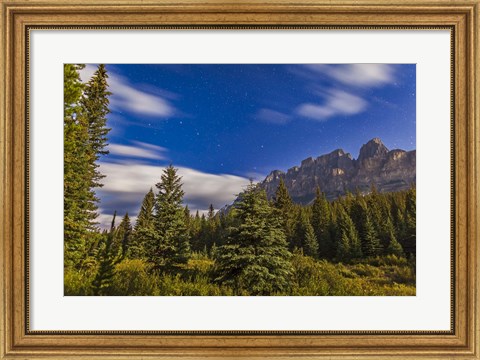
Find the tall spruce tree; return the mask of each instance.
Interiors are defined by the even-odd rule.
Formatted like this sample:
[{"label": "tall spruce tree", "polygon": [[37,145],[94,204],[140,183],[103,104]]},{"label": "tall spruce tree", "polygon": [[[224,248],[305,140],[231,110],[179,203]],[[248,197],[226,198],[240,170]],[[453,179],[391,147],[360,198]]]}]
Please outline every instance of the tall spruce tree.
[{"label": "tall spruce tree", "polygon": [[362,249],[362,254],[367,257],[371,257],[379,255],[382,250],[379,237],[372,221],[372,215],[367,203],[361,195],[358,192],[351,206],[351,217],[355,225],[359,235]]},{"label": "tall spruce tree", "polygon": [[111,94],[108,90],[108,82],[107,84],[108,75],[104,64],[100,64],[92,77],[87,84],[85,88],[84,94],[81,100],[82,114],[86,123],[88,131],[88,148],[91,158],[92,175],[91,184],[92,187],[100,187],[104,185],[99,182],[104,176],[98,171],[96,162],[101,155],[105,155],[109,153],[107,149],[107,135],[110,129],[106,127],[107,118],[106,117],[110,111],[108,106],[110,102],[108,98]]},{"label": "tall spruce tree", "polygon": [[221,246],[218,250],[216,258],[217,264],[217,274],[216,281],[233,287],[236,294],[248,293],[252,295],[268,295],[288,289],[292,270],[290,260],[291,255],[288,250],[284,232],[275,210],[269,204],[265,191],[261,190],[255,185],[251,183],[240,197],[239,201],[235,205],[239,223],[238,227],[231,228],[225,245]]},{"label": "tall spruce tree", "polygon": [[87,251],[86,240],[90,226],[90,207],[88,202],[83,200],[91,197],[88,178],[89,160],[86,145],[88,136],[86,127],[77,120],[81,114],[82,109],[79,103],[85,86],[81,81],[78,71],[82,69],[85,65],[64,64],[64,71],[64,257],[65,267],[81,267],[82,261],[86,256]]},{"label": "tall spruce tree", "polygon": [[118,238],[120,245],[122,258],[126,256],[128,249],[130,245],[132,232],[132,227],[128,212],[127,212],[120,223],[116,233],[116,237]]},{"label": "tall spruce tree", "polygon": [[305,210],[301,209],[298,214],[296,225],[295,237],[296,241],[295,242],[298,248],[302,248],[305,255],[310,257],[317,258],[318,256],[318,245],[314,230],[311,224],[308,216]]},{"label": "tall spruce tree", "polygon": [[213,244],[216,242],[219,228],[219,217],[215,217],[215,211],[213,205],[214,204],[210,204],[207,216],[207,220],[206,224],[205,233],[203,234],[206,248],[208,250],[210,250]]},{"label": "tall spruce tree", "polygon": [[416,254],[416,190],[413,185],[406,193],[406,198],[405,202],[406,206],[405,213],[405,230],[404,251],[409,254]]},{"label": "tall spruce tree", "polygon": [[100,180],[103,176],[98,170],[97,161],[100,155],[108,153],[105,149],[109,129],[106,128],[106,115],[108,111],[108,105],[107,76],[105,68],[101,65],[92,78],[86,85],[81,83],[78,71],[82,69],[84,65],[65,64],[64,69],[64,236],[65,266],[80,268],[94,245],[98,240],[98,233],[96,229],[97,205],[98,199],[95,195],[94,188],[101,186]]},{"label": "tall spruce tree", "polygon": [[401,245],[397,240],[392,227],[390,232],[390,236],[389,243],[386,249],[385,250],[386,254],[391,255],[397,255],[395,256],[400,257],[404,256],[404,254],[403,249]]},{"label": "tall spruce tree", "polygon": [[319,254],[321,258],[332,259],[335,255],[335,250],[331,234],[331,227],[332,219],[331,215],[332,211],[331,207],[323,192],[321,192],[319,186],[316,189],[316,195],[312,207],[312,224],[319,247]]},{"label": "tall spruce tree", "polygon": [[112,221],[109,233],[106,235],[105,244],[100,254],[99,267],[96,275],[92,285],[93,285],[94,295],[111,295],[111,291],[113,283],[113,278],[115,274],[115,267],[117,260],[117,254],[112,247],[114,239],[115,233],[115,228],[116,210],[115,212]]},{"label": "tall spruce tree", "polygon": [[154,239],[155,238],[154,223],[154,210],[155,196],[152,187],[144,198],[135,224],[127,254],[127,258],[137,258],[141,259],[146,258],[146,243]]},{"label": "tall spruce tree", "polygon": [[187,262],[190,256],[190,248],[189,241],[186,230],[184,211],[182,204],[184,193],[182,189],[181,177],[177,175],[177,170],[171,165],[166,168],[161,176],[161,181],[155,185],[158,191],[155,201],[155,216],[154,223],[155,237],[149,242],[148,257],[154,269],[164,271],[173,271],[177,269],[179,265]]},{"label": "tall spruce tree", "polygon": [[294,204],[291,198],[288,190],[282,177],[281,178],[274,197],[273,203],[276,209],[278,209],[282,226],[284,230],[286,237],[291,249],[295,246],[294,242],[295,222],[295,213]]},{"label": "tall spruce tree", "polygon": [[366,208],[365,217],[365,222],[360,235],[361,239],[362,247],[362,251],[363,255],[369,257],[373,257],[379,255],[382,251],[381,244],[373,224],[371,220],[371,216]]},{"label": "tall spruce tree", "polygon": [[154,223],[154,213],[155,197],[152,187],[150,189],[143,199],[141,206],[135,225],[135,230],[136,232],[143,228],[149,228],[153,227]]},{"label": "tall spruce tree", "polygon": [[361,245],[357,231],[352,220],[342,204],[338,204],[337,210],[336,239],[337,244],[336,249],[336,258],[340,261],[349,261],[353,259],[360,258],[362,255]]}]

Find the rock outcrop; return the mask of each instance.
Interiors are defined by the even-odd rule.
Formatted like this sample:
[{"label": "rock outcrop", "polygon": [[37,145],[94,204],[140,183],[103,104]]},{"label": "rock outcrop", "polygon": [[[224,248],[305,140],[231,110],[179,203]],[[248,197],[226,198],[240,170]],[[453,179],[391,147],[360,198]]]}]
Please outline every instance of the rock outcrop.
[{"label": "rock outcrop", "polygon": [[406,151],[398,149],[390,150],[377,137],[362,146],[357,159],[353,159],[349,153],[345,153],[341,148],[315,158],[310,157],[302,161],[300,166],[294,166],[285,172],[278,170],[273,171],[260,183],[260,187],[265,189],[269,198],[273,197],[281,179],[283,179],[293,200],[298,203],[309,204],[314,198],[317,185],[324,192],[329,199],[333,199],[345,194],[346,191],[355,191],[368,192],[373,183],[379,192],[388,192],[408,189],[416,180],[416,150]]}]

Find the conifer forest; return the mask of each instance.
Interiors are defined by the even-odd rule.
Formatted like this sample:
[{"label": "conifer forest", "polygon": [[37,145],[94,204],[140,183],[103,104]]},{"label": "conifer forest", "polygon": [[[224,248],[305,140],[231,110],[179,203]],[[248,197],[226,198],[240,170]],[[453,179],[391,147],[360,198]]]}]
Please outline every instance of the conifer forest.
[{"label": "conifer forest", "polygon": [[111,216],[109,228],[99,227],[97,218],[100,200],[96,191],[109,181],[99,166],[99,160],[109,152],[109,131],[106,118],[110,111],[110,96],[116,90],[109,87],[109,75],[105,65],[98,65],[92,77],[86,82],[81,81],[79,73],[85,65],[65,64],[64,69],[64,294],[74,296],[414,296],[416,292],[416,194],[415,183],[405,190],[388,192],[379,191],[373,183],[368,191],[351,190],[336,198],[330,200],[318,186],[314,200],[306,204],[295,203],[284,181],[280,181],[273,198],[254,181],[240,190],[233,203],[216,212],[212,204],[208,212],[191,211],[184,201],[185,193],[184,184],[175,162],[165,167],[161,175],[137,202],[141,205],[135,215],[120,208]]}]

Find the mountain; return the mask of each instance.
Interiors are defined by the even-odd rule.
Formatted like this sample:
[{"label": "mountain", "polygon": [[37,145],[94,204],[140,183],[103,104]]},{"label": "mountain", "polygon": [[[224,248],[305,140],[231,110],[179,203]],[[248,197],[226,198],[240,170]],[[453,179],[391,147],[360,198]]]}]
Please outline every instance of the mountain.
[{"label": "mountain", "polygon": [[345,194],[345,190],[368,192],[373,183],[379,192],[390,192],[408,189],[416,180],[416,150],[406,151],[398,149],[390,150],[385,146],[379,138],[374,138],[362,146],[357,159],[340,149],[335,150],[330,153],[314,158],[310,157],[302,161],[300,166],[294,166],[285,172],[278,170],[273,171],[258,185],[266,191],[269,199],[274,196],[280,180],[283,179],[293,200],[298,203],[309,204],[314,198],[317,185],[326,194],[327,198],[331,200]]}]

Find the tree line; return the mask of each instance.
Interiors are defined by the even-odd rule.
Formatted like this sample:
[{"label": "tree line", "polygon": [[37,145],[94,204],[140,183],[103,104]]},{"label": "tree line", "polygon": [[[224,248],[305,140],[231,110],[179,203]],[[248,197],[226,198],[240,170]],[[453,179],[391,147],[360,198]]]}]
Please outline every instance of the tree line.
[{"label": "tree line", "polygon": [[[101,64],[89,82],[83,85],[78,75],[81,65],[65,65],[65,178],[64,182],[65,202],[65,265],[66,293],[81,295],[116,295],[121,287],[124,295],[135,294],[138,287],[155,287],[159,281],[172,281],[173,285],[203,282],[206,287],[227,295],[259,295],[292,294],[292,286],[305,280],[297,278],[312,276],[299,271],[299,266],[322,267],[323,272],[332,263],[355,264],[389,256],[402,264],[415,265],[415,186],[406,191],[391,193],[378,193],[373,185],[369,194],[351,193],[330,202],[318,187],[313,204],[302,206],[293,202],[283,181],[279,185],[274,198],[269,200],[264,190],[252,183],[244,189],[230,209],[215,213],[212,204],[207,215],[193,214],[183,203],[182,181],[172,164],[164,170],[159,182],[145,194],[134,227],[127,212],[117,226],[115,213],[109,230],[100,232],[95,223],[97,204],[94,188],[98,187],[103,176],[98,171],[97,159],[108,152],[106,118],[108,107],[107,72]],[[205,276],[201,280],[198,276],[199,272]],[[75,281],[86,284],[71,285]]]}]

